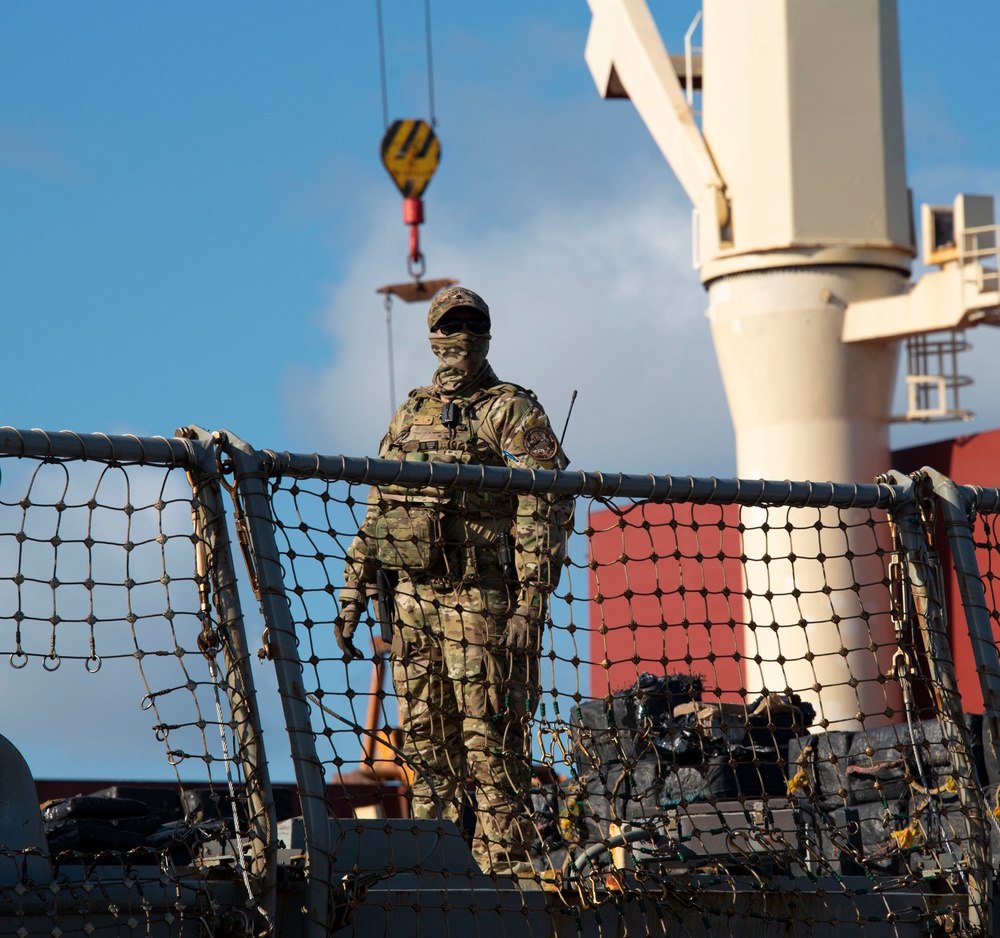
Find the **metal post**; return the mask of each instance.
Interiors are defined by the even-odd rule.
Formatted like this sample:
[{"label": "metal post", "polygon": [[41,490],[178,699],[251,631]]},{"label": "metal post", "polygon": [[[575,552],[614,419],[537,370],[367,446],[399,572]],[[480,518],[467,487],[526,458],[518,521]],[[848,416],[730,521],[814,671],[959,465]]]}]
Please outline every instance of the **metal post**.
[{"label": "metal post", "polygon": [[980,680],[986,718],[995,755],[1000,763],[1000,655],[994,640],[989,610],[978,566],[969,506],[958,487],[952,480],[935,470],[925,467],[921,471],[932,483],[934,493],[938,498],[951,551],[975,661]]},{"label": "metal post", "polygon": [[[259,935],[272,935],[276,919],[277,847],[277,819],[244,625],[214,448],[205,448],[199,468],[187,471],[194,496],[194,516],[197,539],[198,575],[209,577],[225,668],[227,694],[238,745],[236,757],[242,768],[249,820],[249,842],[251,853],[251,873],[255,889],[255,898],[263,918]],[[207,432],[188,428],[177,433],[187,438],[211,439]]]},{"label": "metal post", "polygon": [[306,846],[306,880],[304,896],[305,938],[326,938],[329,932],[331,889],[331,832],[323,769],[317,753],[309,706],[304,693],[302,666],[298,654],[294,625],[284,587],[279,553],[274,534],[272,513],[265,486],[266,473],[260,454],[242,440],[222,432],[214,436],[232,464],[238,496],[242,506],[253,566],[250,573],[256,584],[269,639],[268,643],[269,657],[274,663],[302,811]]},{"label": "metal post", "polygon": [[971,755],[972,749],[947,636],[945,607],[937,588],[938,579],[930,558],[916,491],[912,479],[894,470],[886,476],[890,484],[903,487],[903,491],[888,510],[891,519],[898,526],[900,541],[906,553],[910,590],[925,645],[930,673],[941,708],[942,739],[946,743],[955,777],[966,831],[962,846],[967,858],[970,926],[980,934],[989,934],[992,872],[988,868],[989,833],[984,820],[982,799],[977,787],[975,770]]}]

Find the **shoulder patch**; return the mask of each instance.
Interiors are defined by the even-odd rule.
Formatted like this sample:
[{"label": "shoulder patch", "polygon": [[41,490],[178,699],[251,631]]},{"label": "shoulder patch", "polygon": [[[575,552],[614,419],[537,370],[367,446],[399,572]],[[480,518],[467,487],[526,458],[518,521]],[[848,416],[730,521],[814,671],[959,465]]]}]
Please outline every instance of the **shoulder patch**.
[{"label": "shoulder patch", "polygon": [[522,441],[525,452],[537,460],[544,461],[552,459],[558,451],[558,441],[553,431],[548,426],[534,426],[526,429],[523,434]]}]

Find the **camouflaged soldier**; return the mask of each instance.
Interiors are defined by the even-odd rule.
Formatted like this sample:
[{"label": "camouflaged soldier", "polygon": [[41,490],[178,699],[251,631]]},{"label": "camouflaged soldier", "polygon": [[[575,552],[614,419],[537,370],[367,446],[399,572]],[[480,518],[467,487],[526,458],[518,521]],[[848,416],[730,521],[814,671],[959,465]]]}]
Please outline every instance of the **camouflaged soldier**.
[{"label": "camouflaged soldier", "polygon": [[[379,568],[396,575],[392,674],[404,731],[406,755],[418,769],[414,777],[412,808],[415,817],[459,820],[469,777],[474,780],[477,820],[472,853],[483,869],[502,873],[530,871],[526,846],[537,836],[525,812],[531,777],[530,722],[538,697],[538,663],[547,598],[558,583],[572,512],[572,500],[550,496],[519,496],[497,492],[424,489],[384,486],[374,489],[366,520],[349,550],[336,629],[337,642],[347,657],[362,657],[351,641]],[[428,317],[431,347],[440,363],[430,386],[415,389],[394,415],[379,451],[383,458],[543,469],[564,468],[567,462],[544,412],[531,391],[499,380],[487,361],[491,322],[488,306],[475,292],[456,286],[433,300]]]}]

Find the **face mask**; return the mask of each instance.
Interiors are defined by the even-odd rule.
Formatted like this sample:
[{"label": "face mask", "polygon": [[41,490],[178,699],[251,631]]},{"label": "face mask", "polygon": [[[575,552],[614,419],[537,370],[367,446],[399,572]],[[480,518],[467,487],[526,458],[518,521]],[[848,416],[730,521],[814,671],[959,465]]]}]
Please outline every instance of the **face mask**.
[{"label": "face mask", "polygon": [[456,391],[476,376],[485,363],[490,343],[490,334],[482,336],[462,333],[451,336],[445,336],[434,334],[430,336],[431,348],[440,363],[433,382],[446,391]]}]

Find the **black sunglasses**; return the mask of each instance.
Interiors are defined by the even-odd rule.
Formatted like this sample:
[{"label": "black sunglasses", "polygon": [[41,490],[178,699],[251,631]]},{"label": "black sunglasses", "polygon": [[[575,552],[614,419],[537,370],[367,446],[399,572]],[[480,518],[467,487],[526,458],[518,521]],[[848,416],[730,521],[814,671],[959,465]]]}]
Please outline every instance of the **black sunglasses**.
[{"label": "black sunglasses", "polygon": [[466,332],[477,335],[486,335],[490,330],[490,324],[484,319],[471,320],[457,319],[441,321],[437,326],[437,330],[446,336],[454,335],[462,332]]}]

